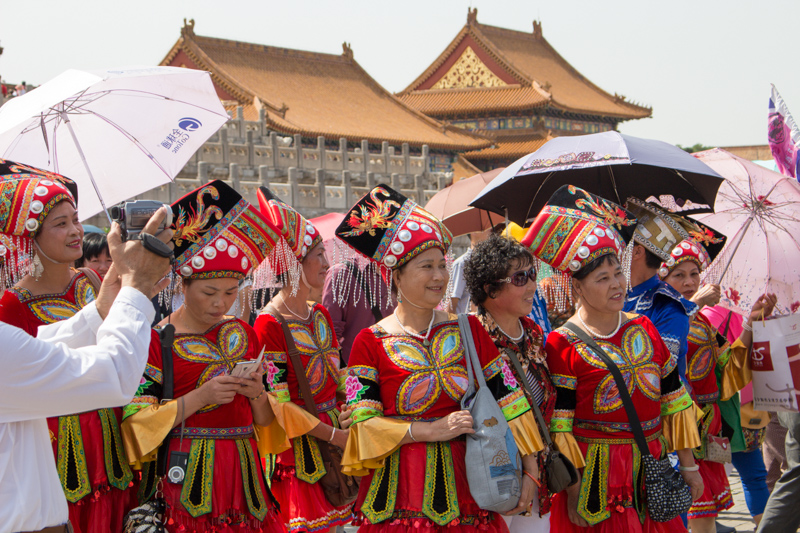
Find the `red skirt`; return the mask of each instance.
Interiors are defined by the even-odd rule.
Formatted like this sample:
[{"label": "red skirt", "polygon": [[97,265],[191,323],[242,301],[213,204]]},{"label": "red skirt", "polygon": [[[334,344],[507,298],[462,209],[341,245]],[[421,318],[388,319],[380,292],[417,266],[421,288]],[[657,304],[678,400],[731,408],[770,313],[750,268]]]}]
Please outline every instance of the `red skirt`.
[{"label": "red skirt", "polygon": [[[79,414],[78,417],[84,450],[89,483],[92,492],[74,503],[68,502],[69,518],[76,533],[104,533],[121,531],[125,514],[135,506],[135,493],[130,490],[132,483],[123,490],[110,486],[106,470],[102,424],[97,410]],[[59,418],[48,418],[47,422],[51,435],[54,457],[58,458],[58,450]],[[118,424],[121,419],[122,408],[113,408]]]},{"label": "red skirt", "polygon": [[[732,498],[730,487],[724,464],[699,459],[695,461],[699,466],[699,471],[704,483],[704,491],[700,498],[694,502],[688,513],[688,519],[695,519],[707,517],[717,517],[719,512],[732,508],[734,504]],[[708,429],[708,434],[719,435],[722,428],[721,415],[718,405],[713,404],[713,414]]]},{"label": "red skirt", "polygon": [[[609,517],[589,528],[578,527],[569,520],[567,495],[565,491],[554,496],[551,511],[551,530],[555,532],[610,533],[685,533],[686,529],[680,517],[664,523],[653,521],[647,512],[643,524],[634,505],[633,466],[632,444],[605,444],[608,448],[608,463],[601,466],[600,470],[605,478],[606,491],[605,500],[605,511],[611,513]],[[581,450],[587,460],[587,467],[581,480],[582,485],[587,482],[587,472],[590,460],[587,454],[590,444],[578,442]],[[656,457],[660,457],[662,449],[661,443],[657,439],[649,442],[650,451]]]},{"label": "red skirt", "polygon": [[[273,493],[280,504],[280,515],[282,520],[289,532],[293,533],[305,531],[313,533],[326,531],[330,528],[348,524],[352,519],[352,506],[336,507],[326,500],[322,487],[317,483],[311,483],[298,479],[296,472],[294,449],[290,449],[277,455],[271,486]],[[319,413],[320,419],[323,423],[331,425],[331,420],[328,413]]]},{"label": "red skirt", "polygon": [[[248,502],[249,488],[245,487],[242,473],[243,465],[236,439],[215,439],[213,457],[207,457],[214,464],[209,466],[213,476],[209,494],[204,497],[205,509],[195,509],[196,516],[191,515],[181,500],[184,484],[163,483],[164,497],[167,505],[166,524],[169,533],[255,533],[264,532],[285,533],[285,529],[272,500],[261,471],[256,441],[251,438],[245,441],[251,448],[255,461],[252,480],[259,485],[267,509],[265,518],[261,521],[251,513]],[[189,453],[194,439],[184,438],[181,446],[180,437],[170,439],[170,451],[180,450]],[[190,481],[190,473],[187,469],[185,484]],[[200,492],[206,492],[204,487]],[[258,497],[251,494],[251,498]]]},{"label": "red skirt", "polygon": [[450,452],[452,456],[453,482],[459,515],[446,524],[440,526],[423,513],[427,476],[426,467],[428,456],[426,443],[415,443],[403,445],[400,449],[397,482],[397,486],[389,488],[396,493],[394,512],[390,518],[378,523],[371,523],[361,510],[369,495],[369,491],[374,472],[362,478],[359,494],[356,503],[357,516],[352,524],[361,526],[358,531],[399,533],[410,531],[417,533],[428,533],[445,532],[449,533],[492,532],[506,533],[508,529],[505,522],[499,514],[479,508],[472,497],[467,483],[465,457],[466,443],[462,440],[450,441]]}]

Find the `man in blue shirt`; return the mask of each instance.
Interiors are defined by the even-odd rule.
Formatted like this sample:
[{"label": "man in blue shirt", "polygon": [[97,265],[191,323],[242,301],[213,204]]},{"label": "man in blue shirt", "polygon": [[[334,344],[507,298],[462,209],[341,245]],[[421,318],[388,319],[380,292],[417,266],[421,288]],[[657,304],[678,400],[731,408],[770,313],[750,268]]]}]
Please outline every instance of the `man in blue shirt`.
[{"label": "man in blue shirt", "polygon": [[634,245],[631,251],[630,278],[630,285],[624,310],[647,316],[655,325],[672,356],[676,358],[680,376],[684,379],[685,373],[690,319],[698,310],[697,305],[682,297],[680,293],[659,278],[657,274],[662,262],[674,261],[671,257],[670,253],[676,245],[689,236],[688,230],[692,224],[678,215],[666,211],[653,204],[644,202],[636,198],[628,198],[627,209],[637,217],[637,227],[634,233]]}]

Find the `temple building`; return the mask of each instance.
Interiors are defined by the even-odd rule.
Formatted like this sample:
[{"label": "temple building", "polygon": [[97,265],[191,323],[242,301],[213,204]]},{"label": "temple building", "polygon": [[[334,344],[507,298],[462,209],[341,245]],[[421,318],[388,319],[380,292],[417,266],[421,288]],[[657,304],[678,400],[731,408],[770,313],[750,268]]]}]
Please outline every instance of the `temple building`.
[{"label": "temple building", "polygon": [[466,24],[450,44],[429,67],[397,96],[405,103],[430,117],[492,139],[492,147],[467,150],[463,156],[482,171],[504,166],[528,153],[535,151],[550,138],[555,136],[593,133],[616,129],[621,121],[651,117],[652,108],[628,102],[624,96],[607,93],[592,83],[571,66],[543,37],[541,22],[534,21],[532,34],[482,24],[477,21],[477,9],[470,9]]},{"label": "temple building", "polygon": [[364,140],[369,141],[370,151],[380,152],[383,142],[399,147],[406,143],[410,155],[419,155],[424,144],[430,148],[430,171],[458,170],[474,174],[475,169],[467,162],[459,159],[459,153],[476,151],[491,145],[491,141],[459,126],[442,123],[407,105],[376,82],[356,61],[350,45],[345,42],[342,54],[336,55],[287,49],[196,35],[193,19],[182,27],[181,36],[160,64],[167,66],[187,67],[209,71],[219,96],[226,108],[232,113],[240,106],[246,121],[265,120],[268,129],[280,134],[301,135],[304,147],[317,147],[320,137],[324,137],[326,146],[339,149],[341,139],[345,139],[350,147],[360,151]]}]

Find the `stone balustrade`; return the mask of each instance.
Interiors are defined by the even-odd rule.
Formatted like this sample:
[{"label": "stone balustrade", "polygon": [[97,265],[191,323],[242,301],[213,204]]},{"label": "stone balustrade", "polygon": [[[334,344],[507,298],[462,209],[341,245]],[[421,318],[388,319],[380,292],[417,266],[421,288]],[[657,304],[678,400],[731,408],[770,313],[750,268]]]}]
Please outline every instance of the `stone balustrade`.
[{"label": "stone balustrade", "polygon": [[[430,172],[428,146],[422,146],[421,155],[411,155],[408,144],[403,144],[398,152],[386,142],[382,143],[380,152],[370,152],[368,140],[361,141],[359,148],[349,149],[346,139],[340,139],[338,150],[329,149],[324,137],[318,137],[316,148],[305,147],[301,135],[286,137],[267,130],[262,112],[259,122],[243,120],[241,108],[237,108],[235,116],[197,151],[172,183],[158,187],[137,197],[170,203],[204,183],[217,179],[224,180],[252,203],[257,203],[256,192],[259,186],[267,186],[284,201],[309,218],[332,212],[344,212],[377,183],[385,183],[424,206],[436,192],[449,184],[452,178],[450,174]],[[104,227],[109,225],[103,214],[92,218],[86,222]]]}]

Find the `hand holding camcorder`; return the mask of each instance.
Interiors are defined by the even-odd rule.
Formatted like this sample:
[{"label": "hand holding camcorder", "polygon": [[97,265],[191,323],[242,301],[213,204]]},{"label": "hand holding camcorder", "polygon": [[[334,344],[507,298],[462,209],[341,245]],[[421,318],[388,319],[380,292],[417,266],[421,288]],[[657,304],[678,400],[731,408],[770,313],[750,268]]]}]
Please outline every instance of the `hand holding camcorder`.
[{"label": "hand holding camcorder", "polygon": [[160,208],[165,207],[167,214],[164,220],[158,227],[159,232],[171,226],[173,221],[172,210],[170,206],[160,202],[151,200],[139,200],[131,202],[124,202],[110,208],[110,217],[120,225],[122,242],[129,240],[141,240],[144,247],[149,251],[162,257],[173,259],[172,250],[164,243],[155,237],[142,231],[149,220]]}]

